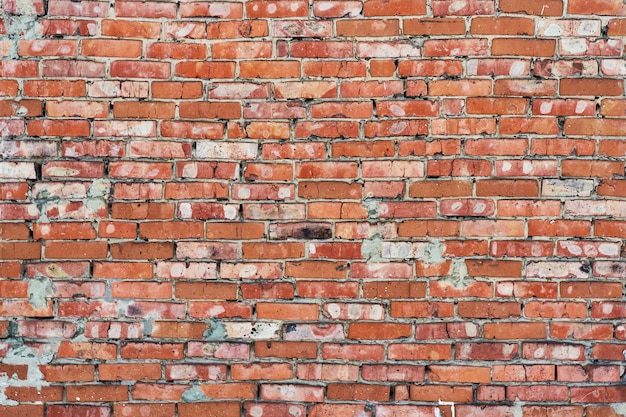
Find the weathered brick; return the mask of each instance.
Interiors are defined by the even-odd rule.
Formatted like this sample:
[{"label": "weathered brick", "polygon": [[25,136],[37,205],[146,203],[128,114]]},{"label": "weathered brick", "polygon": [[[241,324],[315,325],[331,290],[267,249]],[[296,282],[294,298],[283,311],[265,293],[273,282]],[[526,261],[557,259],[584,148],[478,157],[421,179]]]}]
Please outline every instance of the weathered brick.
[{"label": "weathered brick", "polygon": [[[585,2],[581,0],[425,0],[189,2],[4,1],[0,23],[0,137],[0,298],[0,370],[9,377],[0,414],[43,417],[226,416],[282,415],[407,417],[417,415],[617,417],[625,392],[618,386],[626,336],[623,280],[626,276],[622,239],[626,236],[624,162],[626,156],[623,41],[626,9],[620,0]],[[28,383],[33,365],[39,368],[41,387]]]}]

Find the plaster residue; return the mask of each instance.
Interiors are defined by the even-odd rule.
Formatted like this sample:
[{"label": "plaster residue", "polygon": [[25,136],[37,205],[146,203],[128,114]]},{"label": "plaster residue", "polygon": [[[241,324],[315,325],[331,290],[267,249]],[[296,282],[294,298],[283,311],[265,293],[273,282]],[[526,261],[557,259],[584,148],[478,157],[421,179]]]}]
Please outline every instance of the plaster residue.
[{"label": "plaster residue", "polygon": [[513,417],[523,417],[524,412],[523,414],[522,404],[519,400],[519,398],[516,398],[513,409]]},{"label": "plaster residue", "polygon": [[5,391],[8,387],[34,387],[39,391],[45,386],[49,385],[38,366],[48,364],[52,360],[58,348],[58,342],[51,342],[43,346],[43,351],[38,351],[24,344],[22,340],[17,338],[13,338],[6,341],[11,346],[7,352],[6,356],[0,361],[1,364],[16,365],[24,365],[28,366],[26,379],[19,379],[18,374],[9,375],[6,373],[0,373],[0,405],[9,406],[15,406],[19,404],[17,401],[7,398]]},{"label": "plaster residue", "polygon": [[468,272],[467,267],[463,259],[454,259],[452,262],[451,271],[449,276],[443,278],[442,281],[448,283],[454,287],[458,289],[463,289],[467,287],[467,282]]},{"label": "plaster residue", "polygon": [[445,250],[445,245],[441,243],[441,242],[437,240],[433,240],[432,242],[425,246],[424,251],[423,259],[424,263],[429,264],[427,265],[438,264],[444,262],[443,254]]},{"label": "plaster residue", "polygon": [[382,249],[383,241],[378,233],[371,237],[362,241],[361,250],[362,257],[369,262],[376,262],[382,260]]},{"label": "plaster residue", "polygon": [[[33,40],[40,37],[39,30],[39,24],[37,21],[37,12],[33,0],[15,0],[14,4],[15,8],[9,13],[1,13],[5,24],[6,31],[5,40],[9,40],[9,47],[4,58],[19,59],[18,50],[19,40]],[[2,10],[2,1],[0,0],[0,10]]]},{"label": "plaster residue", "polygon": [[[95,179],[90,185],[80,184],[73,190],[69,187],[63,187],[60,189],[53,187],[44,188],[36,192],[35,201],[40,214],[36,221],[41,222],[49,222],[48,216],[58,219],[91,219],[98,218],[108,212],[108,199],[111,189],[111,185],[109,181],[101,179]],[[78,199],[82,204],[78,206],[70,203],[77,201]]]},{"label": "plaster residue", "polygon": [[379,200],[371,199],[365,199],[362,204],[365,209],[366,209],[368,213],[368,217],[372,219],[377,219],[380,214],[380,202]]},{"label": "plaster residue", "polygon": [[201,402],[205,401],[210,400],[206,395],[199,387],[196,383],[194,385],[183,392],[182,397],[183,402]]},{"label": "plaster residue", "polygon": [[49,297],[55,294],[55,288],[51,279],[42,275],[39,275],[29,280],[28,288],[29,302],[36,310],[47,306],[48,297]]},{"label": "plaster residue", "polygon": [[224,340],[228,338],[228,333],[226,328],[224,324],[217,320],[207,320],[207,330],[203,334],[205,340],[213,341]]},{"label": "plaster residue", "polygon": [[621,416],[625,416],[626,414],[626,403],[624,402],[620,403],[615,403],[611,405],[611,406],[616,413]]}]

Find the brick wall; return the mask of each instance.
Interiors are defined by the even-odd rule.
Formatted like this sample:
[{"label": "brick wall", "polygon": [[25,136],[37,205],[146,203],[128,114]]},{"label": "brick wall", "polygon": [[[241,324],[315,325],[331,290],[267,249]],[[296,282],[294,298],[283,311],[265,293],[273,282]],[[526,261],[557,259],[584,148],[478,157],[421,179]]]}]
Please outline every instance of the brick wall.
[{"label": "brick wall", "polygon": [[623,243],[626,232],[624,45],[626,7],[621,0],[431,0],[167,2],[3,0],[0,17],[0,277],[0,415],[14,417],[332,417],[613,417],[626,415],[626,387],[622,382],[626,344]]}]

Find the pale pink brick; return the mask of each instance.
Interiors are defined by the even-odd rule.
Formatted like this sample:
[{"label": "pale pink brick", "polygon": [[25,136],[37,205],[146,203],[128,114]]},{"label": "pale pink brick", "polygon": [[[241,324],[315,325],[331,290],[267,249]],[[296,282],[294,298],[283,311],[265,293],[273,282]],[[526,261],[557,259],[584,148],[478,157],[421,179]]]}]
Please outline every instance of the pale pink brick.
[{"label": "pale pink brick", "polygon": [[266,384],[261,387],[261,398],[273,401],[287,401],[308,402],[319,403],[324,401],[324,388],[320,386],[312,386],[289,384],[282,385],[276,384]]}]

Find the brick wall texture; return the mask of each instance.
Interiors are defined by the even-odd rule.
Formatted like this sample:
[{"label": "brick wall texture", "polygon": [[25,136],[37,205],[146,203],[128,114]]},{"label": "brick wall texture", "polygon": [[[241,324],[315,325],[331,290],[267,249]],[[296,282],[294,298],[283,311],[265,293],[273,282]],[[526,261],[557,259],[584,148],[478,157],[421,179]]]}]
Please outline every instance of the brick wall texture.
[{"label": "brick wall texture", "polygon": [[356,0],[126,1],[2,0],[0,16],[0,416],[17,417],[616,417],[626,415],[626,317],[624,239],[626,235],[626,100],[624,96],[626,8],[622,0]]}]

